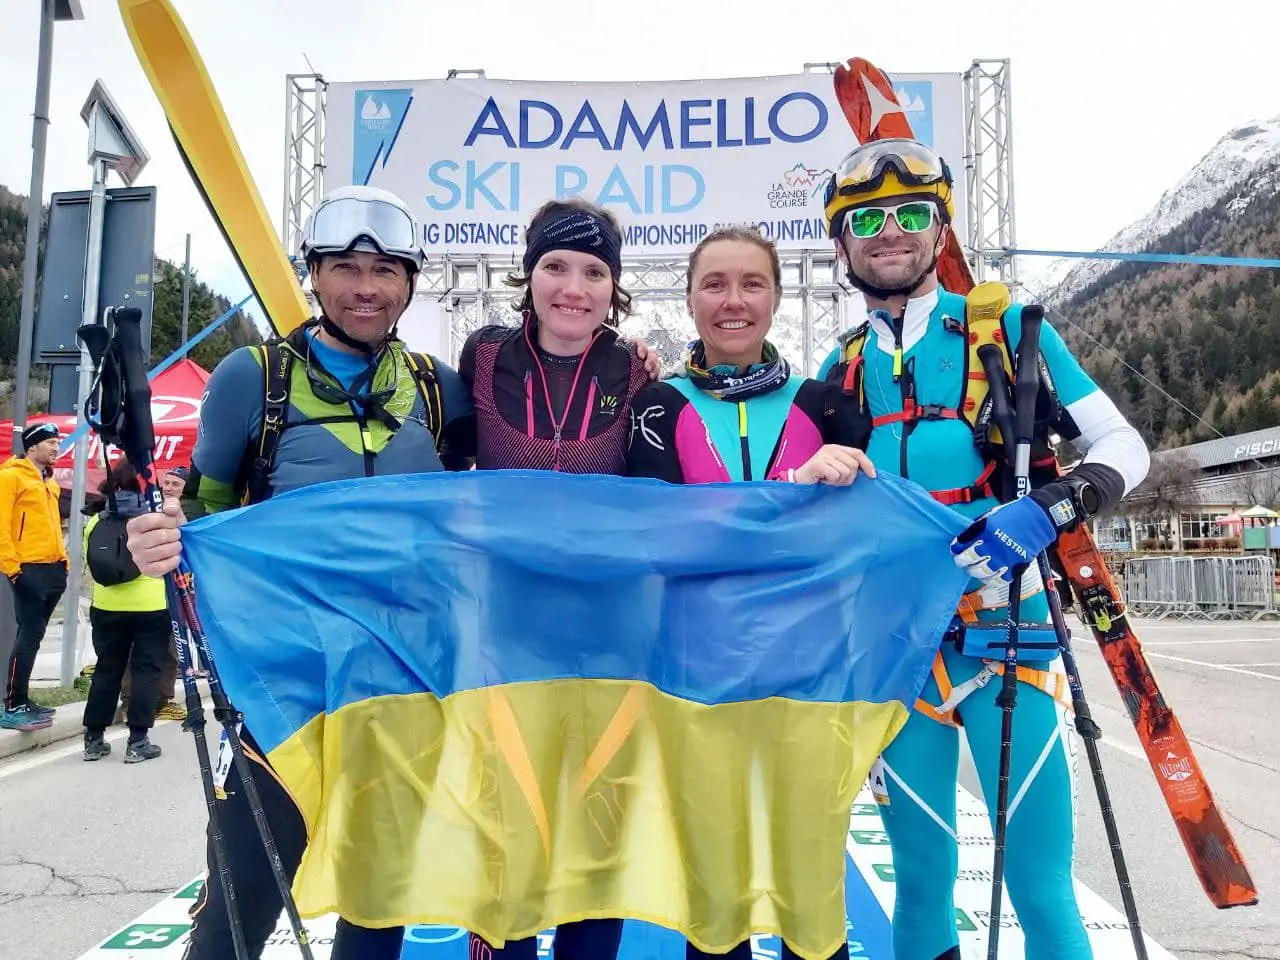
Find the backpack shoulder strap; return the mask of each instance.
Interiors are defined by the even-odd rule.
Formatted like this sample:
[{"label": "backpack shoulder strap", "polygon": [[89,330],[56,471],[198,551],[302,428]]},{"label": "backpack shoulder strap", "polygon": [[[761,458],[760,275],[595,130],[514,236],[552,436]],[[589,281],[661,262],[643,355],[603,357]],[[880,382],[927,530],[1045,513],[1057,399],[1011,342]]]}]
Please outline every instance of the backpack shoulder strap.
[{"label": "backpack shoulder strap", "polygon": [[844,369],[839,386],[845,396],[855,396],[860,409],[865,403],[862,374],[863,354],[869,332],[869,321],[865,321],[841,336],[839,357]]},{"label": "backpack shoulder strap", "polygon": [[842,361],[849,361],[857,356],[861,356],[869,331],[869,321],[865,321],[840,336],[840,357]]},{"label": "backpack shoulder strap", "polygon": [[281,341],[274,339],[253,348],[260,354],[264,380],[263,412],[257,453],[252,462],[243,500],[245,504],[260,502],[269,496],[270,475],[281,436],[286,426],[293,354]]},{"label": "backpack shoulder strap", "polygon": [[427,354],[404,350],[403,355],[423,399],[426,423],[438,447],[444,423],[443,398],[433,359]]}]

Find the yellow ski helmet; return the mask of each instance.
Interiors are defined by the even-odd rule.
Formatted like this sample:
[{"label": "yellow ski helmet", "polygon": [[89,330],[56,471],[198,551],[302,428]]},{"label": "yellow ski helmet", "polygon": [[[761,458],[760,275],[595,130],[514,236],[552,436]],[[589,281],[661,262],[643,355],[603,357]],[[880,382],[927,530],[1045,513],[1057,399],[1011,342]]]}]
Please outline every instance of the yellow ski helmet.
[{"label": "yellow ski helmet", "polygon": [[845,213],[850,208],[876,199],[907,194],[931,194],[937,197],[946,223],[954,220],[953,180],[947,163],[929,146],[911,139],[894,138],[873,141],[857,147],[846,156],[828,183],[823,205],[830,238],[839,236]]}]

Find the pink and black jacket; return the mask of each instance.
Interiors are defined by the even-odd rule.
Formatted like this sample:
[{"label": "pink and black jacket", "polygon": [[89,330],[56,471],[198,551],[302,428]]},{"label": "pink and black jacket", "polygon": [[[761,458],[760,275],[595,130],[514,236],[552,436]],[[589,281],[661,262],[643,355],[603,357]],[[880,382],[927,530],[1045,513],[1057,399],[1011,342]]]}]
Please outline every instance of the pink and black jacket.
[{"label": "pink and black jacket", "polygon": [[555,470],[569,473],[618,475],[624,473],[629,425],[628,412],[634,396],[648,380],[643,363],[612,329],[601,327],[588,349],[579,357],[556,357],[537,347],[537,318],[528,314],[520,327],[486,326],[473,333],[464,344],[458,369],[475,403],[477,436],[477,469]]},{"label": "pink and black jacket", "polygon": [[[630,443],[627,458],[627,475],[650,477],[676,483],[758,480],[787,480],[791,471],[803,465],[826,441],[861,446],[865,438],[831,436],[836,416],[824,414],[830,392],[823,383],[791,375],[771,390],[742,401],[727,400],[700,389],[683,375],[646,385],[632,402]],[[824,421],[829,426],[824,439]]]}]

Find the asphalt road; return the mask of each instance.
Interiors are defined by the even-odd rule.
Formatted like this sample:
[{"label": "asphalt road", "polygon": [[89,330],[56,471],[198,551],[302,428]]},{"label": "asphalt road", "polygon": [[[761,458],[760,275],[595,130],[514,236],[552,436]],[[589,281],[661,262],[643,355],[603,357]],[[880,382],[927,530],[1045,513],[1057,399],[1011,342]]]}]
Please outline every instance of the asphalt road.
[{"label": "asphalt road", "polygon": [[[1087,691],[1105,735],[1103,758],[1145,930],[1177,957],[1225,960],[1280,960],[1280,726],[1280,623],[1243,624],[1143,622],[1140,630],[1165,692],[1194,742],[1197,754],[1251,868],[1263,899],[1261,906],[1219,912],[1209,904],[1191,870],[1150,771],[1096,648],[1077,629],[1077,646]],[[124,730],[114,729],[116,755],[106,762],[83,763],[77,740],[0,763],[0,960],[73,960],[202,871],[203,803],[192,745],[176,724],[166,723],[154,732],[166,755],[155,761],[128,767],[119,762]],[[1077,876],[1112,904],[1119,903],[1112,865],[1083,755]]]},{"label": "asphalt road", "polygon": [[[1259,906],[1220,911],[1211,906],[1193,874],[1150,769],[1099,652],[1082,627],[1075,632],[1085,691],[1105,736],[1102,757],[1144,928],[1177,957],[1225,960],[1280,958],[1280,693],[1280,623],[1140,622],[1138,630],[1167,701],[1174,707],[1260,890]],[[1077,876],[1115,905],[1120,902],[1097,802],[1082,755]]]},{"label": "asphalt road", "polygon": [[204,806],[191,738],[173,721],[160,723],[151,737],[165,752],[159,759],[127,766],[120,761],[127,731],[121,726],[107,731],[114,755],[91,764],[82,761],[80,740],[71,740],[0,763],[0,960],[73,960],[201,872]]}]

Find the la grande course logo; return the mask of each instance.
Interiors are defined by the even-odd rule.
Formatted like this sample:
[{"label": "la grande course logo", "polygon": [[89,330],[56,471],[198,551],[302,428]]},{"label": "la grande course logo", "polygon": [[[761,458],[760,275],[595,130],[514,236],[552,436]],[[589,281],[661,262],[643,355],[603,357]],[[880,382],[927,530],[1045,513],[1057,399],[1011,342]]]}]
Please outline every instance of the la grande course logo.
[{"label": "la grande course logo", "polygon": [[809,167],[803,163],[797,163],[792,167],[784,172],[780,180],[774,183],[770,188],[767,196],[770,206],[775,209],[796,209],[806,207],[812,198],[821,196],[833,172],[828,168],[820,169]]}]

